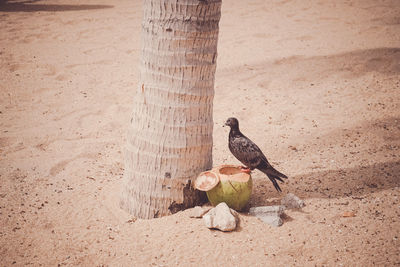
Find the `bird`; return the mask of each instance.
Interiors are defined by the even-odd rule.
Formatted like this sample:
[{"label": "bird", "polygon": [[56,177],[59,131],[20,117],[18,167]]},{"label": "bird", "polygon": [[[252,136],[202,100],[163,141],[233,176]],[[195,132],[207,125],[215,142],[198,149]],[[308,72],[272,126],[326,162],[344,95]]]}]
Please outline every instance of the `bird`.
[{"label": "bird", "polygon": [[284,182],[281,178],[288,178],[287,176],[273,168],[259,147],[252,141],[240,132],[238,119],[231,117],[225,122],[225,126],[229,126],[230,128],[228,143],[229,149],[231,152],[245,167],[242,167],[242,171],[245,172],[250,173],[252,170],[257,169],[266,174],[278,192],[282,191],[277,181]]}]

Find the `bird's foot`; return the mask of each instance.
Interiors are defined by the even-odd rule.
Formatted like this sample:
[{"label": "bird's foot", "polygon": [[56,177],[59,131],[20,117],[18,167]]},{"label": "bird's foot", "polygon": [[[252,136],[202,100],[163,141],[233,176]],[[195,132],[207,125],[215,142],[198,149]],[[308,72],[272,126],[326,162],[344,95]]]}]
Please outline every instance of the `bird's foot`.
[{"label": "bird's foot", "polygon": [[250,174],[251,173],[251,169],[247,167],[243,166],[242,165],[240,171],[245,173]]}]

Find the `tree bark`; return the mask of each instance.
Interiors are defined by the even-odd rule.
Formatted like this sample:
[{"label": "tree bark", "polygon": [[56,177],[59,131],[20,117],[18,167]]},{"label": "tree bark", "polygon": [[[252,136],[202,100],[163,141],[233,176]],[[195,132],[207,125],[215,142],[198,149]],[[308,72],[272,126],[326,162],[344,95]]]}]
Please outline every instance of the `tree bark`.
[{"label": "tree bark", "polygon": [[144,0],[144,15],[142,27],[142,49],[140,67],[140,81],[136,92],[125,154],[125,168],[120,207],[139,218],[152,218],[167,215],[200,203],[206,199],[205,195],[192,189],[191,182],[201,171],[212,168],[212,148],[214,80],[216,65],[218,33],[218,25],[220,17],[221,0]]}]

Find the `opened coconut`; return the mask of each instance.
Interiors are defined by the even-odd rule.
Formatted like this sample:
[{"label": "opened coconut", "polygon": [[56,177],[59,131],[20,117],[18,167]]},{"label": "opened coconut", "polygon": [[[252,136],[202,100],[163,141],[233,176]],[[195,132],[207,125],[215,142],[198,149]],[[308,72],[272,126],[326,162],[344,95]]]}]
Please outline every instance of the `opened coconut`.
[{"label": "opened coconut", "polygon": [[198,177],[196,179],[194,183],[194,187],[199,190],[202,191],[208,191],[215,187],[219,182],[219,178],[216,174],[211,171],[207,171],[200,173]]},{"label": "opened coconut", "polygon": [[241,171],[241,166],[229,165],[224,165],[214,168],[210,171],[204,172],[199,175],[195,182],[195,186],[198,190],[205,191],[211,204],[215,206],[222,202],[224,202],[231,208],[235,210],[241,210],[246,207],[251,195],[252,189],[252,182],[251,175]]}]

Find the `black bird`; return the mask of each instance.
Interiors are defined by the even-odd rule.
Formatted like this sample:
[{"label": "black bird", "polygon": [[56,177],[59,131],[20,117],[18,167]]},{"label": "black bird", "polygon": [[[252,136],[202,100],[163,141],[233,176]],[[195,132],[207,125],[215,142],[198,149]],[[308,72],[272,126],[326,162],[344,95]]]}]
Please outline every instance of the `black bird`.
[{"label": "black bird", "polygon": [[239,129],[239,123],[237,119],[232,117],[226,121],[225,125],[230,127],[229,138],[229,148],[231,152],[241,163],[245,165],[249,169],[245,169],[242,171],[249,172],[252,170],[257,169],[261,171],[266,174],[273,184],[275,188],[278,192],[282,191],[279,185],[276,180],[283,182],[282,178],[287,178],[287,176],[274,169],[270,164],[265,156],[257,145],[248,138],[241,133]]}]

